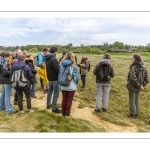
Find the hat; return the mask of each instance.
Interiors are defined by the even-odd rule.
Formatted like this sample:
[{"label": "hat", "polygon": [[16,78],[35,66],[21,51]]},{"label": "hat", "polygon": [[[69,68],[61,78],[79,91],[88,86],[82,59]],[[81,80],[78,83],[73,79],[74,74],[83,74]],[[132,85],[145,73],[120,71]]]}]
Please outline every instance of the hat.
[{"label": "hat", "polygon": [[110,59],[111,61],[110,54],[108,53],[104,53],[106,54],[102,57],[105,59]]}]

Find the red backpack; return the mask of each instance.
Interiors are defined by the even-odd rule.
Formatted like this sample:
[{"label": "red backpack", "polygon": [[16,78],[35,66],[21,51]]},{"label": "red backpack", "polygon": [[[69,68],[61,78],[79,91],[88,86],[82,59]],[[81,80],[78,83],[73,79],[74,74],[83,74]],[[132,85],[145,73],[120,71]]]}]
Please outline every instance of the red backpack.
[{"label": "red backpack", "polygon": [[91,66],[89,61],[88,70],[89,72],[91,70]]}]

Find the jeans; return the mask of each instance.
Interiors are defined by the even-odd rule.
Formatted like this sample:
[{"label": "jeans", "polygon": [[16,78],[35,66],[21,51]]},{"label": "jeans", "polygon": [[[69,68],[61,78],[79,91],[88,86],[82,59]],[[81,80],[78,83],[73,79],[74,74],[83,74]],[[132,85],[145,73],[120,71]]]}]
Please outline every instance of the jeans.
[{"label": "jeans", "polygon": [[2,84],[2,93],[0,97],[0,110],[2,110],[6,109],[6,113],[9,114],[13,113],[14,112],[14,108],[13,110],[11,102],[11,97],[12,91],[11,84]]},{"label": "jeans", "polygon": [[[52,109],[56,109],[57,107],[57,101],[59,96],[60,88],[58,81],[50,81],[49,84],[49,86],[47,98],[47,106],[51,106],[52,104]],[[53,95],[53,100],[52,97],[52,93]],[[51,100],[52,98],[52,102],[51,104]]]},{"label": "jeans", "polygon": [[32,83],[34,84],[31,84],[31,90],[30,88],[31,92],[30,91],[31,95],[31,96],[35,96],[36,83]]},{"label": "jeans", "polygon": [[96,104],[96,108],[97,110],[100,109],[101,105],[102,107],[102,95],[103,97],[103,108],[106,109],[108,108],[109,92],[110,90],[110,84],[101,83],[97,83],[97,91]]}]

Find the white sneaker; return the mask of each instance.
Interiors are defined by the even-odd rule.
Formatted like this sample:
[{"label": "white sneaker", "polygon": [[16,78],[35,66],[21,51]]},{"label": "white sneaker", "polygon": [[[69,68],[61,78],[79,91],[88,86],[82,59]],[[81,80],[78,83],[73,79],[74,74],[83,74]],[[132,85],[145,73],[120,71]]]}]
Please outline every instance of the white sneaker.
[{"label": "white sneaker", "polygon": [[30,113],[34,112],[34,110],[32,109],[28,109],[29,114]]},{"label": "white sneaker", "polygon": [[24,112],[25,111],[19,111],[19,113],[21,116]]}]

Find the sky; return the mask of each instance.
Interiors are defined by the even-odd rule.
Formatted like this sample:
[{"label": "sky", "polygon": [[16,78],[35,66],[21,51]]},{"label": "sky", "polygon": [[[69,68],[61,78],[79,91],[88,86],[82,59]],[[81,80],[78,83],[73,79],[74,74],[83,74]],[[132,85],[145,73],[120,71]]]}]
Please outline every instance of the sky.
[{"label": "sky", "polygon": [[49,15],[49,14],[41,16],[37,15],[15,15],[11,16],[7,15],[2,17],[0,15],[0,46],[11,46],[34,45],[38,44],[51,45],[57,44],[58,45],[66,45],[71,43],[75,46],[80,46],[81,44],[85,45],[101,45],[106,42],[109,44],[112,44],[117,41],[125,44],[132,45],[142,45],[146,46],[150,41],[150,18],[148,13],[147,17],[144,13],[139,15],[132,15],[132,13],[125,15],[110,15],[95,15],[91,13],[91,15],[85,14],[80,16],[80,14],[76,15]]}]

